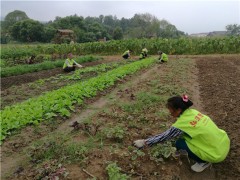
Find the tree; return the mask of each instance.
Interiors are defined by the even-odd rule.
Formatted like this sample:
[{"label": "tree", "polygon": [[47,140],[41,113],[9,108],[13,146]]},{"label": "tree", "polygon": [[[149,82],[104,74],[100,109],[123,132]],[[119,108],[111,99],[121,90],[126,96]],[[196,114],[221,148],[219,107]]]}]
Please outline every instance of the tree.
[{"label": "tree", "polygon": [[79,28],[84,28],[84,18],[80,16],[80,17],[76,15],[72,16],[68,16],[63,18],[59,17],[56,17],[53,23],[52,24],[53,27],[57,29],[72,29],[76,27]]},{"label": "tree", "polygon": [[160,25],[160,21],[155,17],[151,15],[149,15],[149,20],[150,24],[147,26],[146,31],[146,37],[150,38],[151,37],[157,37],[157,34],[159,30]]},{"label": "tree", "polygon": [[115,28],[113,32],[113,39],[118,40],[119,40],[123,38],[123,31],[122,30],[119,26]]},{"label": "tree", "polygon": [[45,42],[51,42],[51,41],[54,37],[57,31],[58,30],[51,26],[47,26],[43,28],[45,29],[44,30],[42,40]]},{"label": "tree", "polygon": [[177,38],[183,36],[184,36],[184,32],[177,30],[177,28],[173,25],[169,23],[169,22],[165,20],[161,20],[160,23],[160,27],[158,33],[157,37],[158,35],[158,37],[167,38]]},{"label": "tree", "polygon": [[240,35],[240,25],[234,24],[230,25],[227,25],[226,28],[227,32],[228,31],[230,35]]},{"label": "tree", "polygon": [[103,20],[103,24],[109,26],[114,27],[115,25],[115,21],[113,16],[111,15],[107,15],[109,16],[105,16]]},{"label": "tree", "polygon": [[130,26],[131,23],[129,19],[122,18],[119,23],[121,28],[122,28],[124,34],[126,31],[127,31]]},{"label": "tree", "polygon": [[8,29],[17,22],[24,20],[29,19],[29,18],[26,14],[25,12],[18,10],[16,10],[7,14],[4,20],[4,26],[7,30]]},{"label": "tree", "polygon": [[43,35],[44,30],[43,26],[40,22],[29,19],[21,21],[20,21],[14,24],[10,32],[11,32],[12,37],[16,39],[17,40],[24,42],[30,42],[39,41],[43,41],[42,37]]},{"label": "tree", "polygon": [[99,17],[99,22],[102,23],[103,23],[104,19],[104,17],[105,16],[101,15]]}]

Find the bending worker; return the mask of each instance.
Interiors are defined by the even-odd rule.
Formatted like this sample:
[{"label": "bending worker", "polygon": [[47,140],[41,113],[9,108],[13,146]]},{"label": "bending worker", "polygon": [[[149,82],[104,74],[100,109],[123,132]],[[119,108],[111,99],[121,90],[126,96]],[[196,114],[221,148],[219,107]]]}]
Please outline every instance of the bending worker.
[{"label": "bending worker", "polygon": [[143,59],[147,57],[148,50],[145,48],[143,49],[142,50],[142,51],[140,55],[139,59]]},{"label": "bending worker", "polygon": [[134,141],[134,145],[139,148],[146,146],[151,146],[154,144],[159,143],[178,137],[176,144],[176,150],[183,150],[187,152],[189,157],[195,161],[195,164],[191,166],[191,169],[196,172],[201,172],[208,167],[213,163],[217,163],[221,162],[225,159],[228,154],[230,147],[230,141],[227,133],[223,130],[217,127],[217,125],[213,122],[211,118],[194,109],[190,108],[193,104],[191,100],[189,100],[187,95],[181,96],[176,96],[169,98],[166,105],[170,113],[176,120],[172,125],[170,129],[160,134],[150,137],[146,139],[142,139]]},{"label": "bending worker", "polygon": [[75,70],[76,66],[80,68],[84,67],[83,66],[77,63],[73,58],[73,56],[71,52],[70,54],[69,52],[68,57],[65,62],[63,66],[63,70],[66,72],[76,71]]},{"label": "bending worker", "polygon": [[130,54],[132,51],[133,50],[128,50],[124,52],[122,56],[125,60],[126,59],[130,58]]},{"label": "bending worker", "polygon": [[167,54],[163,53],[162,51],[158,51],[159,57],[159,59],[158,59],[160,63],[167,62],[168,61],[168,57]]}]

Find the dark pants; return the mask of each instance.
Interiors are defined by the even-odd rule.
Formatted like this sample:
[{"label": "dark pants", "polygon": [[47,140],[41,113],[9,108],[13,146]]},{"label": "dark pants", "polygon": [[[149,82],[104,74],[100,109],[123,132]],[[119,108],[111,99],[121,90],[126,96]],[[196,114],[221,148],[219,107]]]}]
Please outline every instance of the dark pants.
[{"label": "dark pants", "polygon": [[129,55],[127,54],[121,57],[125,58],[123,59],[128,59],[129,57]]},{"label": "dark pants", "polygon": [[140,54],[140,58],[138,59],[143,59],[147,57],[147,54],[143,52]]},{"label": "dark pants", "polygon": [[75,71],[75,66],[71,67],[67,67],[63,69],[66,73],[67,72]]},{"label": "dark pants", "polygon": [[177,150],[186,150],[188,153],[188,157],[194,160],[199,163],[204,163],[207,161],[204,161],[201,159],[190,150],[187,145],[184,139],[178,139],[176,142],[176,146]]}]

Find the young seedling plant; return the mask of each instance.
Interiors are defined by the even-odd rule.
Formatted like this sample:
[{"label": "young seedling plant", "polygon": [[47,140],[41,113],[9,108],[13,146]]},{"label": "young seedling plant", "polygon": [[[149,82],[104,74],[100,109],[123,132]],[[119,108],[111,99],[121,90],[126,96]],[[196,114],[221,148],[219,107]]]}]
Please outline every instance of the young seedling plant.
[{"label": "young seedling plant", "polygon": [[149,154],[150,154],[150,159],[153,160],[158,163],[160,162],[164,162],[164,158],[167,159],[172,156],[174,156],[175,152],[176,152],[176,148],[171,145],[173,144],[169,141],[166,142],[162,144],[157,144],[157,145],[152,147]]}]

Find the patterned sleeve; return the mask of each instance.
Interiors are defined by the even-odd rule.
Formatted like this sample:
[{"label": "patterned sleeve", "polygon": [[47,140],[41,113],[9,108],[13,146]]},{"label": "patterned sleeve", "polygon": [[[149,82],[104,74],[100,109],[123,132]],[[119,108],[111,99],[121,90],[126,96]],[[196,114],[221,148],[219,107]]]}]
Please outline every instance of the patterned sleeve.
[{"label": "patterned sleeve", "polygon": [[179,129],[174,127],[171,127],[171,128],[164,132],[160,134],[154,136],[147,139],[146,138],[146,143],[148,146],[152,146],[154,144],[168,140],[175,137],[179,136],[184,132]]}]

